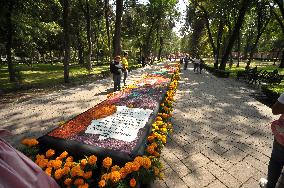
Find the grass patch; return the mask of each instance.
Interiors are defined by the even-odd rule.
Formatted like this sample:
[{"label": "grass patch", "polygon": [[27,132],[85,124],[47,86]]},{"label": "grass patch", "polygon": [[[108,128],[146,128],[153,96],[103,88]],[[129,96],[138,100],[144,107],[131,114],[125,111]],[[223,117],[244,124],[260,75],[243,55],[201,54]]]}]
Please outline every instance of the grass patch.
[{"label": "grass patch", "polygon": [[[6,91],[10,91],[21,90],[32,88],[46,88],[64,83],[64,70],[63,63],[58,62],[52,65],[50,64],[34,64],[30,66],[23,64],[19,64],[15,65],[15,69],[19,71],[20,77],[19,75],[19,80],[17,83],[13,83],[9,82],[9,78],[8,67],[7,65],[0,65],[0,90]],[[84,67],[77,64],[70,64],[69,74],[71,83],[78,83],[76,82],[82,83],[86,82],[90,80],[94,80],[94,76],[98,76],[103,72],[109,71],[109,65],[110,64],[106,63],[100,66],[94,66],[92,71],[90,72]],[[135,61],[129,60],[129,67],[136,66]]]}]

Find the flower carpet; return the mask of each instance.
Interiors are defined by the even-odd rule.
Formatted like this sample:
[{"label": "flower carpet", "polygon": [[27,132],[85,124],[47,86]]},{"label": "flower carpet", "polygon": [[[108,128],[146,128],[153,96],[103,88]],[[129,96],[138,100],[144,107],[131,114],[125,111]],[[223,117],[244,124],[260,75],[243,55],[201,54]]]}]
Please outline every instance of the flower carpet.
[{"label": "flower carpet", "polygon": [[[37,154],[34,160],[49,175],[55,178],[60,186],[65,187],[71,186],[80,187],[98,186],[101,187],[138,187],[144,184],[148,184],[158,177],[162,177],[160,170],[162,165],[159,159],[160,154],[163,147],[166,142],[167,135],[172,131],[171,116],[173,101],[179,78],[179,65],[174,63],[165,64],[158,71],[145,75],[133,85],[130,85],[119,92],[111,93],[106,100],[72,119],[38,139],[40,147],[41,154]],[[38,143],[34,140],[27,140],[23,140],[23,144],[33,147]]]}]

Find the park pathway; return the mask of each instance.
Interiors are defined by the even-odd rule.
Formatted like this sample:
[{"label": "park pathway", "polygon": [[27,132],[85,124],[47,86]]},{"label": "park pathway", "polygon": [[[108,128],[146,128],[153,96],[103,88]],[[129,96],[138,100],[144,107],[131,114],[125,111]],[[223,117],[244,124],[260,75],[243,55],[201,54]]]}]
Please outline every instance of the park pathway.
[{"label": "park pathway", "polygon": [[[200,188],[204,187],[213,188],[223,188],[227,187],[236,188],[240,187],[247,188],[259,188],[258,181],[261,177],[266,177],[273,138],[270,128],[270,122],[278,117],[273,115],[270,108],[257,101],[249,95],[257,91],[247,88],[246,85],[233,79],[228,79],[218,78],[206,72],[202,74],[194,74],[191,65],[188,70],[181,72],[181,81],[176,96],[176,103],[173,117],[174,131],[162,152],[162,158],[164,162],[164,171],[165,176],[164,180],[155,181],[154,188],[166,187],[173,188]],[[284,187],[284,184],[279,188]]]}]

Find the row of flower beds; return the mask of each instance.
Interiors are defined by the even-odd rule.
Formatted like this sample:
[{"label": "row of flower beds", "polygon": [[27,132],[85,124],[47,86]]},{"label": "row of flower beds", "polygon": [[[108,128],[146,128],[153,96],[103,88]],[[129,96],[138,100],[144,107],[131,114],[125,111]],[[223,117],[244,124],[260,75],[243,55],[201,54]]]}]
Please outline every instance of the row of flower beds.
[{"label": "row of flower beds", "polygon": [[[55,137],[62,140],[67,139],[71,139],[91,145],[96,145],[100,148],[106,147],[112,150],[118,149],[132,157],[132,159],[122,165],[118,166],[115,158],[109,157],[102,157],[99,155],[91,155],[78,159],[74,156],[72,152],[61,151],[56,149],[49,149],[41,150],[41,154],[34,155],[38,151],[37,140],[31,139],[25,139],[22,143],[30,147],[25,153],[32,158],[47,174],[55,179],[61,187],[135,187],[143,187],[143,185],[148,184],[158,177],[162,178],[163,174],[161,172],[162,165],[159,159],[161,151],[167,140],[167,136],[172,130],[171,116],[174,99],[173,97],[176,90],[179,78],[179,68],[177,64],[164,66],[165,71],[156,72],[148,75],[135,84],[125,88],[122,92],[116,93],[112,93],[107,100],[74,118],[58,128],[49,133],[47,137]],[[90,140],[88,135],[82,132],[92,119],[100,119],[114,113],[116,105],[124,105],[133,108],[140,107],[154,110],[155,115],[149,130],[144,131],[146,134],[145,148],[142,155],[133,156],[132,152],[137,146],[137,139],[125,147],[125,142],[114,139],[108,139],[101,141],[93,136]],[[157,80],[155,84],[149,84],[153,79]],[[137,137],[141,136],[143,131],[139,130]],[[170,79],[169,81],[167,85],[168,76]],[[69,152],[73,156],[68,156]],[[164,94],[163,89],[166,89]]]}]

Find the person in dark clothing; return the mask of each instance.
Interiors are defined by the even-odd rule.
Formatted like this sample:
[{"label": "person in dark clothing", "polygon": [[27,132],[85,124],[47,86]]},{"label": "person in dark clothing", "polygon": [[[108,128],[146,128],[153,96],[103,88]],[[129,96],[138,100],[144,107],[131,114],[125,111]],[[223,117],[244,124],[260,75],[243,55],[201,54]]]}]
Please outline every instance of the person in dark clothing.
[{"label": "person in dark clothing", "polygon": [[199,68],[199,72],[201,75],[202,72],[204,61],[202,60],[200,60]]},{"label": "person in dark clothing", "polygon": [[181,55],[180,60],[180,64],[183,64],[184,59]]},{"label": "person in dark clothing", "polygon": [[183,61],[184,61],[184,70],[186,70],[188,65],[189,60],[189,56],[187,55],[186,55]]},{"label": "person in dark clothing", "polygon": [[114,87],[114,91],[118,91],[120,90],[120,86],[122,71],[123,67],[120,62],[121,58],[120,56],[117,56],[113,59],[115,60],[111,62],[110,67],[110,71],[113,75]]},{"label": "person in dark clothing", "polygon": [[146,59],[143,55],[141,58],[142,67],[145,67],[146,63]]}]

